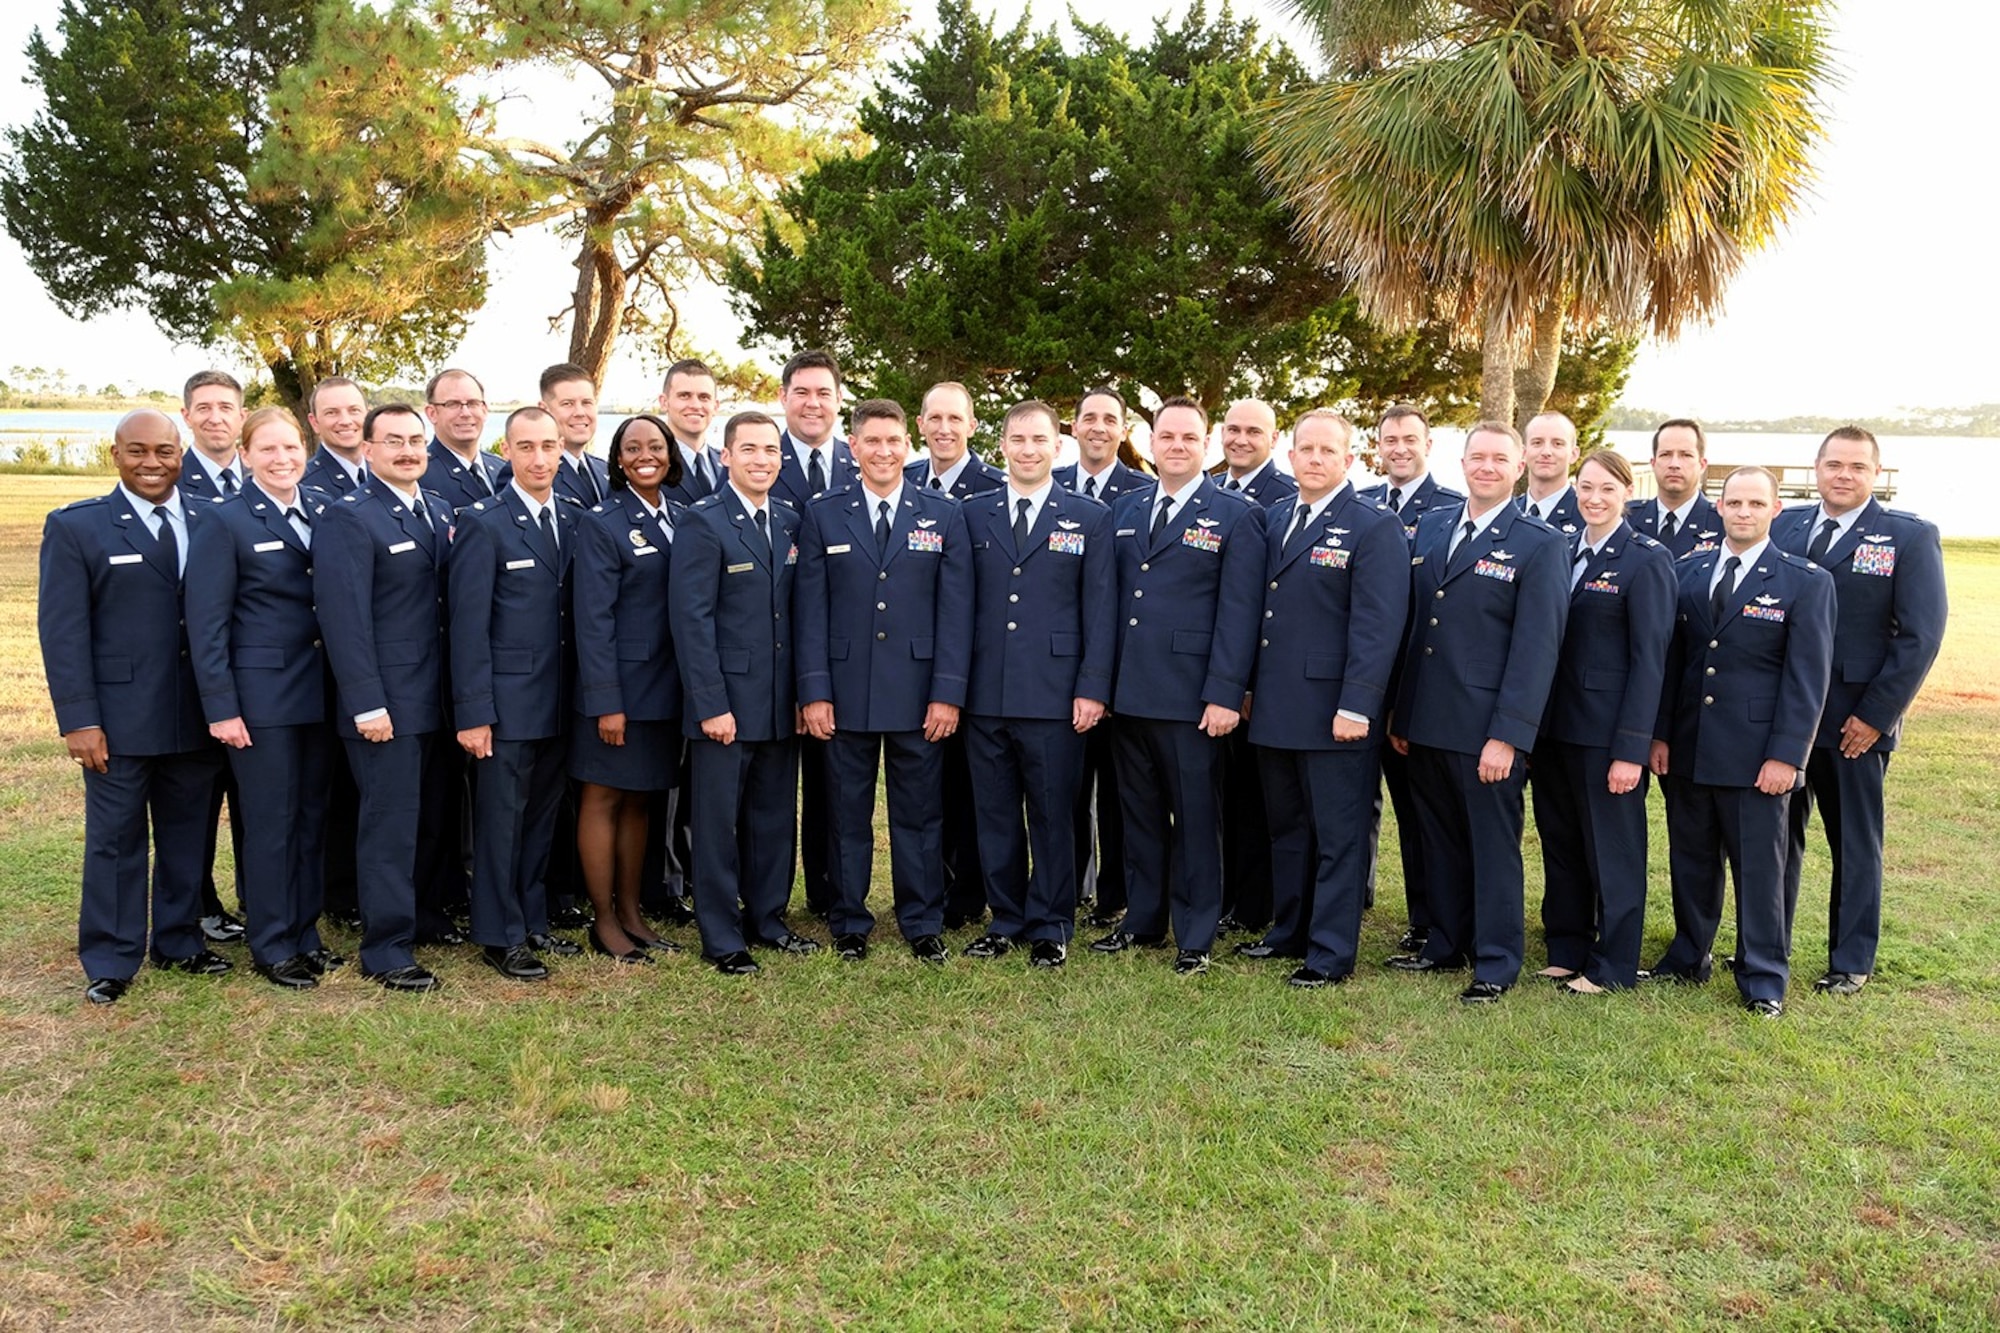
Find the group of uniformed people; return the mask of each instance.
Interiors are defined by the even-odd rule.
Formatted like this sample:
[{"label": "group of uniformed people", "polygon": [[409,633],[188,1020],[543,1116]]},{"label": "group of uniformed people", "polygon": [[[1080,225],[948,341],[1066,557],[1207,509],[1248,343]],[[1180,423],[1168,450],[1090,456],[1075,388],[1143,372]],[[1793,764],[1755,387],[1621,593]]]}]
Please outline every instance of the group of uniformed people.
[{"label": "group of uniformed people", "polygon": [[[1781,1013],[1809,811],[1817,803],[1834,859],[1826,991],[1852,994],[1871,975],[1880,931],[1884,777],[1902,722],[1943,637],[1945,594],[1937,529],[1873,499],[1878,445],[1865,430],[1837,429],[1819,446],[1819,503],[1785,510],[1769,471],[1739,468],[1709,503],[1701,426],[1669,420],[1652,439],[1657,497],[1634,500],[1632,467],[1609,449],[1578,458],[1575,426],[1559,413],[1472,427],[1464,443],[1465,496],[1436,484],[1422,411],[1398,404],[1377,423],[1383,483],[1353,487],[1354,426],[1324,408],[1293,423],[1288,472],[1275,467],[1276,416],[1255,399],[1233,403],[1222,423],[1223,466],[1204,469],[1212,424],[1199,402],[1170,397],[1152,414],[1152,476],[1125,461],[1128,407],[1113,389],[1087,392],[1071,420],[1080,460],[1056,470],[1062,422],[1045,402],[1017,403],[999,426],[1004,470],[973,455],[974,405],[956,382],[925,394],[916,460],[900,404],[862,400],[842,440],[838,364],[805,351],[783,369],[783,418],[738,411],[710,447],[717,384],[699,361],[670,367],[657,412],[626,419],[598,458],[595,386],[578,366],[552,366],[489,453],[484,388],[462,369],[434,376],[423,407],[374,406],[344,378],[314,388],[306,430],[283,408],[245,413],[235,380],[203,371],[183,394],[193,451],[164,413],[131,412],[116,430],[117,488],[49,515],[41,555],[40,632],[56,721],[87,788],[79,953],[92,1003],[116,1002],[143,963],[204,974],[230,968],[208,943],[244,934],[258,975],[303,990],[340,964],[317,929],[326,911],[358,924],[360,970],[392,991],[435,989],[414,948],[469,939],[508,978],[544,978],[544,955],[581,952],[551,922],[582,920],[593,952],[633,965],[675,948],[647,920],[693,919],[704,959],[726,975],[758,971],[751,949],[818,950],[787,922],[799,839],[807,903],[843,959],[867,956],[878,771],[885,777],[892,912],[915,958],[943,964],[947,931],[985,920],[963,954],[1062,967],[1080,914],[1102,954],[1171,945],[1176,973],[1204,972],[1220,934],[1247,930],[1238,955],[1291,960],[1297,988],[1346,982],[1373,891],[1383,788],[1397,811],[1409,923],[1391,968],[1470,973],[1461,1000],[1491,1003],[1517,983],[1526,952],[1523,840],[1530,774],[1544,869],[1545,975],[1574,995],[1709,977],[1729,865],[1737,892],[1736,984],[1751,1011]],[[1666,792],[1675,938],[1649,970],[1639,966],[1647,880],[1646,791],[1655,775]],[[231,802],[242,925],[207,888],[223,801]],[[557,901],[580,889],[591,911],[565,919]]]}]

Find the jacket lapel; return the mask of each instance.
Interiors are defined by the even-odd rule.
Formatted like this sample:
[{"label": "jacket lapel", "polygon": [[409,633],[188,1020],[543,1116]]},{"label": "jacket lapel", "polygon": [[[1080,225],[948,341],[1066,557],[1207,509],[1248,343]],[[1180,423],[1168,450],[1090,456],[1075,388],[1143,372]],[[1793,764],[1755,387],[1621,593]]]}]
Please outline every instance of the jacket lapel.
[{"label": "jacket lapel", "polygon": [[[249,491],[246,501],[265,528],[271,535],[284,541],[289,547],[302,553],[307,549],[281,507],[258,487],[245,488]],[[304,494],[300,492],[294,503],[304,512],[306,503]]]},{"label": "jacket lapel", "polygon": [[[1879,502],[1871,498],[1863,507],[1856,518],[1827,550],[1822,566],[1830,571],[1849,561],[1865,533],[1878,530],[1880,515]],[[1815,508],[1813,516],[1818,516]]]},{"label": "jacket lapel", "polygon": [[[772,569],[773,546],[781,537],[776,525],[772,527],[772,545],[767,545],[760,535],[743,503],[732,487],[728,489],[726,501],[741,550],[768,572]],[[774,523],[776,510],[767,495],[766,508]]]},{"label": "jacket lapel", "polygon": [[[168,560],[157,538],[153,536],[145,520],[126,499],[122,489],[113,489],[111,500],[114,526],[119,528],[126,547],[142,556],[144,562],[172,584],[179,585],[179,571],[174,562]],[[192,506],[183,495],[182,508],[183,514],[191,514]]]}]

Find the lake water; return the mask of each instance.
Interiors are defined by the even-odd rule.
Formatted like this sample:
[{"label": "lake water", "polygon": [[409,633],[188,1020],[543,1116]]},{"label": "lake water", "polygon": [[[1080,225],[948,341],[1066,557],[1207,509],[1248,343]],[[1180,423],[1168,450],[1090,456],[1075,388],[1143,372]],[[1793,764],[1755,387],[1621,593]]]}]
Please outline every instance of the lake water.
[{"label": "lake water", "polygon": [[[1915,512],[1937,524],[1946,537],[2000,537],[2000,513],[1983,492],[1986,472],[2000,456],[2000,439],[1916,436],[1882,438],[1883,465],[1896,469],[1894,507]],[[122,413],[95,411],[0,411],[0,458],[13,458],[20,447],[39,440],[54,448],[62,444],[72,461],[86,461],[109,436]],[[1794,434],[1712,433],[1709,437],[1709,458],[1723,464],[1810,465],[1821,436]],[[1463,489],[1458,463],[1459,433],[1439,428],[1432,463],[1441,483]],[[1627,458],[1642,462],[1650,456],[1650,433],[1613,431],[1608,438]],[[607,413],[601,420],[600,438],[605,440],[624,416]],[[1357,468],[1357,486],[1375,480]],[[1074,447],[1065,441],[1065,458],[1074,458]]]}]

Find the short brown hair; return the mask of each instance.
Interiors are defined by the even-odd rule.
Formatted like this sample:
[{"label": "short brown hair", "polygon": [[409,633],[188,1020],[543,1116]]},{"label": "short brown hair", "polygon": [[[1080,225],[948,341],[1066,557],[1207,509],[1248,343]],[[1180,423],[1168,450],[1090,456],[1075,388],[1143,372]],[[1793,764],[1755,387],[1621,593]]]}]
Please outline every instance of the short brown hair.
[{"label": "short brown hair", "polygon": [[1391,420],[1401,418],[1413,418],[1419,421],[1428,432],[1431,424],[1423,410],[1412,404],[1403,402],[1393,404],[1384,410],[1378,419],[1377,430]]},{"label": "short brown hair", "polygon": [[437,372],[425,384],[425,399],[427,403],[435,403],[437,388],[443,379],[455,376],[465,378],[473,382],[483,398],[484,392],[483,383],[471,372],[456,367],[448,367]]},{"label": "short brown hair", "polygon": [[1351,450],[1355,433],[1355,428],[1352,422],[1336,409],[1325,407],[1317,407],[1309,410],[1301,415],[1293,425],[1292,432],[1295,440],[1300,427],[1311,420],[1326,420],[1334,423],[1341,438],[1347,447]]},{"label": "short brown hair", "polygon": [[685,358],[675,362],[666,369],[663,379],[663,392],[670,390],[673,381],[679,376],[700,376],[715,379],[713,371],[701,360],[692,358]]},{"label": "short brown hair", "polygon": [[1879,468],[1880,464],[1880,448],[1876,436],[1865,428],[1852,424],[1847,424],[1836,428],[1828,433],[1816,450],[1815,461],[1823,458],[1827,445],[1836,439],[1845,441],[1864,442],[1870,446],[1872,464]]},{"label": "short brown hair", "polygon": [[1698,421],[1690,418],[1674,418],[1661,422],[1652,434],[1651,449],[1652,455],[1657,455],[1661,435],[1667,428],[1683,428],[1691,430],[1695,436],[1697,445],[1697,456],[1705,461],[1706,457],[1706,438],[1704,430]]},{"label": "short brown hair", "polygon": [[898,425],[907,427],[907,414],[901,404],[893,400],[881,398],[870,398],[857,403],[851,413],[851,431],[857,435],[866,421],[881,419],[894,420]]},{"label": "short brown hair", "polygon": [[1722,490],[1725,494],[1730,481],[1741,475],[1752,475],[1761,476],[1768,484],[1774,503],[1780,503],[1782,499],[1779,480],[1776,474],[1769,469],[1759,465],[1744,465],[1734,469],[1724,478]]},{"label": "short brown hair", "polygon": [[1061,422],[1054,408],[1044,401],[1037,399],[1031,399],[1018,402],[1008,409],[1003,419],[1001,430],[1004,436],[1011,428],[1012,422],[1020,417],[1033,414],[1042,414],[1049,420],[1053,431],[1059,433],[1061,428]]},{"label": "short brown hair", "polygon": [[1180,409],[1193,411],[1201,423],[1203,434],[1207,433],[1210,423],[1207,413],[1199,401],[1187,395],[1174,395],[1164,399],[1154,413],[1155,423],[1168,409]]},{"label": "short brown hair", "polygon": [[322,379],[315,384],[308,398],[307,405],[309,413],[316,411],[318,397],[322,390],[329,387],[350,387],[363,394],[365,406],[366,392],[358,382],[346,376],[332,375]]},{"label": "short brown hair", "polygon": [[806,369],[826,369],[832,373],[836,393],[841,387],[841,376],[838,362],[830,352],[817,349],[810,349],[796,354],[787,361],[781,371],[781,389],[788,389],[796,374]]},{"label": "short brown hair", "polygon": [[779,431],[782,438],[782,429],[774,418],[764,412],[752,410],[735,413],[725,424],[723,442],[724,450],[732,447],[741,428],[747,425],[765,425]]},{"label": "short brown hair", "polygon": [[1488,419],[1475,422],[1467,431],[1464,438],[1465,447],[1469,447],[1471,440],[1479,433],[1495,433],[1503,435],[1510,440],[1517,451],[1524,451],[1525,447],[1522,437],[1517,429],[1509,422]]},{"label": "short brown hair", "polygon": [[1579,474],[1583,466],[1594,463],[1623,485],[1629,488],[1635,484],[1636,475],[1628,460],[1611,448],[1597,448],[1584,455],[1578,467]]},{"label": "short brown hair", "polygon": [[540,397],[546,397],[555,386],[565,382],[581,381],[590,383],[594,393],[596,388],[595,380],[587,370],[574,363],[559,363],[550,366],[541,373],[538,384]]},{"label": "short brown hair", "polygon": [[194,392],[199,388],[214,386],[225,387],[233,391],[240,405],[243,398],[243,387],[235,377],[224,371],[210,369],[197,372],[186,380],[183,391],[183,408],[191,407]]}]

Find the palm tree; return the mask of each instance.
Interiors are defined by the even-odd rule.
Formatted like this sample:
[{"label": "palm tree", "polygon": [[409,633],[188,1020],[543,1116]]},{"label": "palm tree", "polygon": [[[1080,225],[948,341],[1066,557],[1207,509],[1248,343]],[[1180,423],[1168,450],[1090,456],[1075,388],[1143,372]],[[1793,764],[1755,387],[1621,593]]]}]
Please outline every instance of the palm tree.
[{"label": "palm tree", "polygon": [[1807,154],[1821,131],[1817,89],[1827,78],[1823,0],[1285,0],[1320,39],[1331,76],[1275,102],[1256,151],[1263,174],[1298,213],[1301,243],[1353,281],[1371,315],[1398,327],[1438,314],[1483,351],[1482,416],[1523,422],[1547,400],[1566,325],[1673,336],[1690,321],[1716,318],[1730,278],[1794,213],[1812,179]]}]

